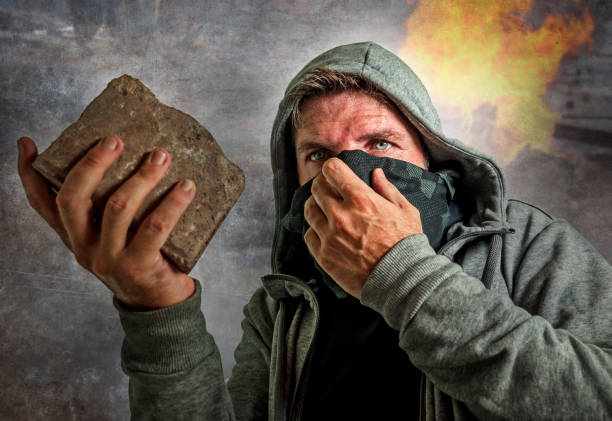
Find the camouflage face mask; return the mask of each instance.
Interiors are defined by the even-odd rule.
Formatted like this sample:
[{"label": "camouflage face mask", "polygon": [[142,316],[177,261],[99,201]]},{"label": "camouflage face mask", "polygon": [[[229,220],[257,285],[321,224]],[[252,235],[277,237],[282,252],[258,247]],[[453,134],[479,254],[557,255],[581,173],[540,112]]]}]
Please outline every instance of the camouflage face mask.
[{"label": "camouflage face mask", "polygon": [[[461,219],[461,213],[459,208],[453,200],[458,173],[453,170],[444,170],[434,173],[407,162],[395,159],[377,157],[358,150],[341,152],[337,157],[346,163],[355,173],[362,180],[371,187],[371,172],[377,168],[382,168],[387,179],[419,210],[423,229],[432,247],[437,251],[442,244],[443,237],[448,227]],[[309,227],[303,215],[304,203],[311,194],[312,179],[296,190],[293,196],[290,210],[281,221],[282,226],[289,231],[299,233],[303,236]],[[327,284],[329,285],[328,275],[315,263],[316,268],[323,274]]]}]

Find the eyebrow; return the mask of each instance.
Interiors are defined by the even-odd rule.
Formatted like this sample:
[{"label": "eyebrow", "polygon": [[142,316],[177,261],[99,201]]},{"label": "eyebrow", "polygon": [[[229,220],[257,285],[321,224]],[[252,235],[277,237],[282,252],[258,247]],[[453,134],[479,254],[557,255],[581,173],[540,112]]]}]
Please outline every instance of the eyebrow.
[{"label": "eyebrow", "polygon": [[401,139],[401,135],[398,131],[391,129],[384,130],[367,133],[359,137],[358,140],[386,139],[391,139],[396,140]]},{"label": "eyebrow", "polygon": [[[356,140],[361,141],[366,141],[376,139],[388,139],[397,141],[402,138],[402,134],[397,131],[392,129],[385,129],[387,130],[376,131],[367,133],[361,136]],[[296,148],[296,152],[300,154],[305,151],[322,148],[327,148],[330,144],[330,142],[322,141],[304,141],[300,146]]]},{"label": "eyebrow", "polygon": [[322,142],[316,141],[307,141],[303,143],[295,150],[299,153],[302,153],[309,150],[323,148],[329,146],[329,143]]}]

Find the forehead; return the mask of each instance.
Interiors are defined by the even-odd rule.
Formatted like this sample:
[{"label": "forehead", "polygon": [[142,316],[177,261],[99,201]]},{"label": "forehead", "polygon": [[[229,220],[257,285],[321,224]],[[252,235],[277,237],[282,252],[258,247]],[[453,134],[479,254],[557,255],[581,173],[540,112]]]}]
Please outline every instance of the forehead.
[{"label": "forehead", "polygon": [[412,133],[415,129],[394,105],[389,102],[384,103],[372,96],[364,92],[352,91],[343,91],[310,97],[305,100],[300,108],[300,118],[298,126],[293,131],[293,135],[296,146],[303,141],[322,140],[333,140],[327,137],[347,136],[351,137],[358,136],[368,131],[381,131],[390,130],[404,134]]},{"label": "forehead", "polygon": [[342,91],[313,96],[306,98],[300,107],[301,113],[301,120],[298,128],[307,125],[314,123],[327,121],[333,119],[349,118],[354,115],[381,115],[396,112],[398,117],[402,117],[395,109],[375,97],[364,92],[356,91]]}]

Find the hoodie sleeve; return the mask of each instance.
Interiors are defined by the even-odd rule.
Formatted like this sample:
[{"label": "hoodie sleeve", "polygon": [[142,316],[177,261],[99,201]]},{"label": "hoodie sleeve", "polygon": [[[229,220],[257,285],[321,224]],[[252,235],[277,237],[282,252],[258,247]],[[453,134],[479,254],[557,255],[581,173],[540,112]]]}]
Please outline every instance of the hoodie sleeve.
[{"label": "hoodie sleeve", "polygon": [[[441,391],[466,404],[475,415],[482,419],[541,420],[612,419],[612,268],[579,234],[560,223],[552,223],[532,240],[517,258],[517,268],[514,281],[517,295],[522,298],[515,303],[508,295],[486,289],[480,280],[470,276],[444,256],[435,254],[424,235],[411,236],[398,243],[379,263],[364,286],[361,297],[362,303],[381,313],[389,325],[400,331],[400,344],[412,361]],[[557,309],[546,313],[552,320],[530,312],[520,306],[527,298],[535,295],[541,307]],[[564,315],[581,313],[580,322],[568,324],[573,330],[561,328]],[[547,291],[554,284],[553,290],[567,291],[561,296]]]},{"label": "hoodie sleeve", "polygon": [[126,336],[122,348],[122,368],[129,377],[130,408],[133,420],[216,420],[253,419],[250,415],[259,413],[253,407],[267,407],[267,380],[266,361],[257,355],[262,355],[262,344],[256,331],[257,320],[244,319],[243,324],[245,330],[236,355],[236,365],[230,389],[236,392],[248,387],[250,392],[247,396],[238,394],[231,397],[224,380],[219,351],[211,334],[207,331],[204,316],[200,308],[202,289],[200,283],[196,280],[196,293],[186,301],[164,309],[142,312],[128,310],[118,300],[114,300]]}]

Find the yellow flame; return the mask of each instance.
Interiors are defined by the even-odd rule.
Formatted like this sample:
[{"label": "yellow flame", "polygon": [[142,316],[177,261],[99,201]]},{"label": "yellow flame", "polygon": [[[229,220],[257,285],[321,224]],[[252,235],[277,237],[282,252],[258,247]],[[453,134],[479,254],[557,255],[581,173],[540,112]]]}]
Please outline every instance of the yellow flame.
[{"label": "yellow flame", "polygon": [[565,54],[576,53],[583,44],[592,49],[593,18],[586,7],[580,16],[549,14],[539,29],[529,28],[525,20],[533,5],[533,0],[494,1],[490,0],[422,0],[406,21],[407,36],[399,54],[422,79],[439,111],[443,124],[452,127],[449,134],[496,157],[504,164],[508,164],[525,145],[548,153],[550,138],[560,114],[550,111],[543,99],[548,84],[556,77],[559,64]]}]

